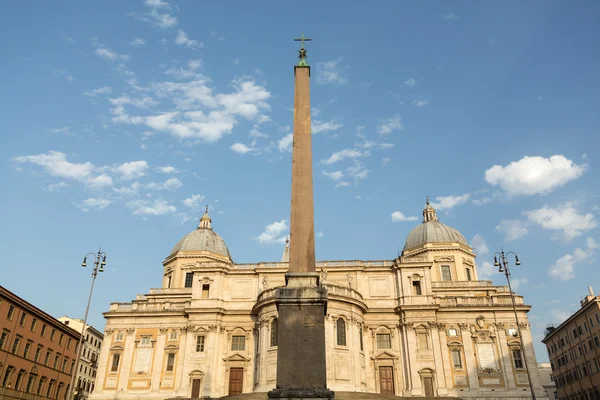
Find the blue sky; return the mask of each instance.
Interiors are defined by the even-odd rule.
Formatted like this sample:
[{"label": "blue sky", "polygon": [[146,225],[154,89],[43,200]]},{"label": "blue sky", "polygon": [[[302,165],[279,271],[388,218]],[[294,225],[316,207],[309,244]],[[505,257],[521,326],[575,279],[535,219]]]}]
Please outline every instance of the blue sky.
[{"label": "blue sky", "polygon": [[[225,239],[236,263],[279,260],[289,222],[293,72],[298,44],[291,40],[304,32],[314,40],[308,44],[312,78],[315,209],[318,259],[393,259],[402,249],[407,233],[419,222],[426,194],[430,196],[442,221],[459,229],[476,248],[480,276],[505,285],[504,277],[491,269],[492,254],[501,247],[518,252],[524,264],[512,270],[517,290],[533,308],[530,315],[535,340],[540,341],[545,324],[558,322],[576,308],[588,285],[598,285],[597,252],[600,175],[594,165],[599,155],[600,55],[597,50],[599,4],[595,2],[381,2],[376,6],[343,2],[306,2],[301,8],[290,2],[183,2],[152,0],[132,2],[15,2],[0,9],[0,44],[2,49],[0,177],[5,190],[0,215],[5,233],[0,248],[3,255],[1,284],[54,315],[83,316],[91,270],[78,267],[84,254],[101,246],[108,254],[108,268],[97,280],[89,322],[102,329],[109,302],[130,300],[161,284],[162,261],[176,242],[195,227],[206,203],[210,206],[214,229]],[[539,360],[548,358],[540,342],[536,346]]]}]

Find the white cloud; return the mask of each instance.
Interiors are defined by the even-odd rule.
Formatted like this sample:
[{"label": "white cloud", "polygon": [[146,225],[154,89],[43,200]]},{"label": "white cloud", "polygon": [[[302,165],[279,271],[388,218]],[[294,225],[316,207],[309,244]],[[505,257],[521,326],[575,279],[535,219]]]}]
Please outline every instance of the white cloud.
[{"label": "white cloud", "polygon": [[366,179],[371,171],[365,168],[364,164],[361,163],[355,160],[353,165],[350,166],[346,168],[347,175],[348,175],[356,179]]},{"label": "white cloud", "polygon": [[571,160],[562,155],[554,155],[549,158],[537,156],[533,157],[525,156],[521,160],[511,163],[504,167],[499,165],[495,165],[485,171],[485,179],[490,185],[498,186],[511,196],[518,195],[546,194],[559,187],[581,176],[586,169],[586,165],[577,165]]},{"label": "white cloud", "polygon": [[134,182],[129,186],[125,186],[117,188],[113,188],[113,192],[114,191],[119,194],[126,196],[131,196],[138,195],[141,185],[138,181]]},{"label": "white cloud", "polygon": [[472,202],[474,204],[477,206],[482,206],[488,203],[492,200],[490,197],[482,197],[478,199],[473,199]]},{"label": "white cloud", "polygon": [[480,280],[484,280],[491,279],[493,274],[498,272],[498,271],[497,267],[494,267],[490,262],[486,261],[485,261],[477,268],[478,273],[478,277]]},{"label": "white cloud", "polygon": [[264,231],[260,235],[255,238],[258,242],[262,244],[281,243],[285,243],[286,236],[282,234],[287,231],[288,228],[286,220],[282,220],[280,221],[276,221],[266,226]]},{"label": "white cloud", "polygon": [[338,171],[328,172],[323,171],[322,174],[330,178],[335,181],[340,181],[344,176],[344,175],[342,171]]},{"label": "white cloud", "polygon": [[420,108],[425,106],[429,104],[429,101],[427,100],[414,100],[413,103],[415,106]]},{"label": "white cloud", "polygon": [[381,165],[384,166],[388,165],[391,161],[391,158],[390,157],[386,157],[381,160]]},{"label": "white cloud", "polygon": [[258,125],[254,125],[250,131],[249,133],[249,137],[256,138],[268,138],[269,136],[269,135],[262,132],[258,129]]},{"label": "white cloud", "polygon": [[562,231],[566,240],[571,240],[585,232],[598,226],[592,213],[588,213],[584,215],[579,213],[570,203],[554,208],[546,206],[539,209],[522,213],[527,216],[529,221],[537,224],[545,229]]},{"label": "white cloud", "polygon": [[110,103],[116,106],[123,106],[129,104],[139,108],[148,108],[153,106],[157,104],[157,101],[152,98],[153,97],[148,96],[137,98],[131,98],[128,96],[122,96],[117,98],[110,98]]},{"label": "white cloud", "polygon": [[175,26],[177,23],[177,18],[172,16],[167,13],[160,13],[159,10],[164,9],[168,10],[172,8],[169,3],[165,1],[159,0],[146,0],[145,5],[151,8],[150,13],[133,13],[129,14],[140,20],[162,28],[167,28]]},{"label": "white cloud", "polygon": [[415,79],[411,78],[410,78],[403,83],[408,87],[414,87],[416,84],[417,83]]},{"label": "white cloud", "polygon": [[202,42],[198,42],[197,40],[193,40],[188,37],[186,33],[182,30],[179,30],[175,40],[175,43],[192,49],[199,48],[203,48],[204,46]]},{"label": "white cloud", "polygon": [[132,201],[127,204],[128,207],[134,210],[133,213],[135,215],[152,215],[156,216],[163,215],[175,212],[177,210],[176,207],[163,200],[146,201],[144,200],[135,200],[137,201]]},{"label": "white cloud", "polygon": [[318,238],[320,238],[324,236],[324,233],[319,231],[320,232],[318,232],[314,235]]},{"label": "white cloud", "polygon": [[47,186],[47,190],[51,192],[57,192],[61,190],[61,189],[70,186],[65,182],[61,182],[57,183],[50,184]]},{"label": "white cloud", "polygon": [[395,146],[393,143],[388,143],[384,142],[379,144],[380,149],[385,150],[392,148]]},{"label": "white cloud", "polygon": [[178,170],[174,167],[170,165],[166,165],[168,166],[161,166],[157,168],[158,171],[162,173],[169,174],[173,174],[178,172]]},{"label": "white cloud", "polygon": [[230,149],[235,152],[239,154],[246,154],[254,151],[257,149],[248,146],[242,143],[234,143],[234,144],[230,146]]},{"label": "white cloud", "polygon": [[164,183],[158,183],[154,182],[149,184],[146,186],[148,189],[155,190],[165,190],[172,191],[180,188],[184,185],[183,184],[178,178],[175,177],[167,179]]},{"label": "white cloud", "polygon": [[443,19],[446,20],[457,20],[460,18],[457,15],[451,12],[443,16]]},{"label": "white cloud", "polygon": [[470,199],[470,195],[469,193],[457,196],[449,195],[451,196],[436,196],[436,202],[431,202],[432,206],[439,210],[446,210],[451,209],[459,205],[466,203]]},{"label": "white cloud", "polygon": [[395,211],[391,214],[391,218],[393,222],[415,221],[417,221],[419,217],[413,216],[406,216],[400,211]]},{"label": "white cloud", "polygon": [[90,162],[82,163],[72,163],[67,160],[67,154],[52,150],[45,154],[41,154],[28,156],[19,156],[12,158],[15,163],[30,163],[42,167],[48,174],[62,178],[77,180],[91,187],[97,188],[112,185],[112,180],[110,176],[100,173],[100,169]]},{"label": "white cloud", "polygon": [[592,238],[588,237],[586,241],[586,245],[585,249],[577,248],[574,250],[572,254],[567,254],[556,261],[555,264],[551,265],[548,270],[548,274],[553,278],[565,281],[575,277],[575,265],[590,258],[594,255],[594,251],[598,246],[596,242]]},{"label": "white cloud", "polygon": [[385,135],[389,134],[397,130],[403,130],[402,118],[398,115],[394,115],[393,117],[380,121],[376,131],[380,134]]},{"label": "white cloud", "polygon": [[116,169],[121,175],[121,179],[126,180],[131,180],[140,178],[146,175],[146,173],[149,167],[147,162],[143,160],[139,161],[126,162],[116,167]]},{"label": "white cloud", "polygon": [[[171,98],[177,108],[173,111],[166,111],[157,115],[145,116],[131,116],[125,110],[123,105],[118,104],[111,110],[113,122],[137,125],[144,124],[155,130],[166,132],[176,137],[184,139],[199,139],[209,142],[216,142],[224,135],[230,133],[237,123],[239,117],[249,120],[265,121],[264,111],[270,108],[266,101],[271,97],[271,93],[251,80],[244,79],[232,81],[234,93],[213,93],[213,89],[208,86],[210,79],[203,77],[197,77],[187,82],[155,82],[143,90],[154,92],[156,98]],[[125,99],[119,102],[124,103]]]},{"label": "white cloud", "polygon": [[201,203],[205,198],[206,197],[200,194],[195,194],[190,197],[185,199],[182,201],[185,206],[194,209],[198,209],[201,205]]},{"label": "white cloud", "polygon": [[240,60],[237,58],[233,60],[232,64],[237,65],[241,64],[240,63]]},{"label": "white cloud", "polygon": [[104,86],[104,87],[97,88],[89,91],[83,92],[83,95],[90,97],[95,97],[102,94],[109,94],[112,92],[112,88],[108,86]]},{"label": "white cloud", "polygon": [[318,63],[317,62],[316,70],[317,74],[316,79],[317,83],[322,84],[327,84],[342,85],[347,83],[347,78],[343,76],[340,70],[341,59],[331,61]]},{"label": "white cloud", "polygon": [[334,131],[335,131],[342,127],[343,125],[335,122],[334,120],[322,122],[316,120],[312,122],[311,131],[312,134],[316,134],[325,132]]},{"label": "white cloud", "polygon": [[69,136],[76,136],[71,132],[71,128],[68,126],[64,126],[64,127],[53,129],[50,131],[53,133],[59,134],[63,134]]},{"label": "white cloud", "polygon": [[97,198],[89,198],[85,200],[84,199],[82,209],[87,212],[90,208],[103,209],[105,208],[112,203],[112,201],[107,199]]},{"label": "white cloud", "polygon": [[293,140],[293,133],[289,133],[282,138],[278,141],[278,145],[279,151],[284,152],[289,152],[292,150]]},{"label": "white cloud", "polygon": [[95,54],[107,61],[127,61],[131,60],[129,55],[120,54],[117,52],[104,47],[100,47],[95,50]]},{"label": "white cloud", "polygon": [[333,153],[328,159],[321,161],[325,164],[329,165],[341,161],[345,159],[352,158],[361,157],[365,155],[365,153],[359,151],[354,149],[344,149]]},{"label": "white cloud", "polygon": [[511,281],[511,286],[513,291],[517,291],[521,285],[526,283],[528,282],[528,278],[526,277],[522,277],[520,278],[512,278]]},{"label": "white cloud", "polygon": [[505,235],[505,240],[510,241],[518,239],[524,236],[528,233],[527,225],[523,221],[517,220],[508,220],[502,219],[501,221],[495,228],[496,231]]},{"label": "white cloud", "polygon": [[471,244],[474,250],[477,255],[483,255],[488,253],[489,249],[484,238],[480,235],[476,234],[471,241]]},{"label": "white cloud", "polygon": [[347,181],[343,181],[338,183],[335,185],[335,188],[344,187],[350,186],[351,184],[352,183]]},{"label": "white cloud", "polygon": [[146,41],[142,38],[136,38],[129,43],[129,44],[134,47],[140,47],[146,44]]}]

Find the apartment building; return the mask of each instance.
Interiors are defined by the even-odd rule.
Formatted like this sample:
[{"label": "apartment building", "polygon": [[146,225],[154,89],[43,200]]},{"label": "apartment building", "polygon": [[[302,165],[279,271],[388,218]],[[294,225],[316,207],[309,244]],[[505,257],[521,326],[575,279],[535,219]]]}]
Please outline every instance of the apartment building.
[{"label": "apartment building", "polygon": [[76,350],[80,334],[30,303],[0,285],[0,399],[46,399],[65,400],[68,396],[76,355]]},{"label": "apartment building", "polygon": [[580,302],[581,308],[557,327],[547,327],[546,336],[542,341],[546,346],[554,379],[557,389],[559,400],[574,399],[596,400],[600,398],[600,296],[595,296],[591,287],[589,287],[589,294]]},{"label": "apartment building", "polygon": [[64,316],[58,320],[84,335],[83,346],[77,373],[76,386],[76,394],[78,399],[85,399],[92,393],[95,387],[95,382],[97,374],[98,358],[104,336],[100,331],[89,325],[84,325],[83,320]]}]

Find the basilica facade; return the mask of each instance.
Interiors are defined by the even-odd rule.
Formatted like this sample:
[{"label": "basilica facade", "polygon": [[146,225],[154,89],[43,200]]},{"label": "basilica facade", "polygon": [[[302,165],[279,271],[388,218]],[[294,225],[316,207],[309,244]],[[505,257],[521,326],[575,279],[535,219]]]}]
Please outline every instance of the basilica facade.
[{"label": "basilica facade", "polygon": [[[440,222],[433,207],[428,202],[423,211],[423,221],[410,232],[400,256],[394,259],[376,260],[326,261],[316,262],[321,284],[329,293],[326,315],[327,380],[329,388],[335,391],[383,393],[400,396],[453,396],[463,398],[531,398],[525,366],[525,354],[537,398],[544,398],[527,317],[530,306],[523,304],[522,296],[515,296],[523,337],[518,336],[509,289],[478,278],[474,252],[460,232]],[[96,389],[90,398],[94,400],[135,399],[162,399],[175,397],[214,398],[237,393],[266,392],[275,387],[277,366],[278,314],[274,299],[274,289],[285,284],[289,253],[287,244],[281,261],[250,264],[234,264],[225,242],[214,230],[207,210],[197,228],[179,241],[163,262],[162,287],[153,289],[129,303],[112,303],[106,314],[105,339],[100,353]]]}]

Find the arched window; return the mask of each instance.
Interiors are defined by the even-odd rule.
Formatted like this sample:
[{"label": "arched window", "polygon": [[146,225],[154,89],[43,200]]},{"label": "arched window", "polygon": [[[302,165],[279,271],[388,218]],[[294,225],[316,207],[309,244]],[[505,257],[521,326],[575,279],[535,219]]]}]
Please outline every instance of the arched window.
[{"label": "arched window", "polygon": [[270,346],[274,347],[278,345],[278,319],[275,318],[271,323],[271,327]]},{"label": "arched window", "polygon": [[336,323],[337,333],[337,345],[344,346],[346,346],[346,324],[343,318],[338,318]]}]

